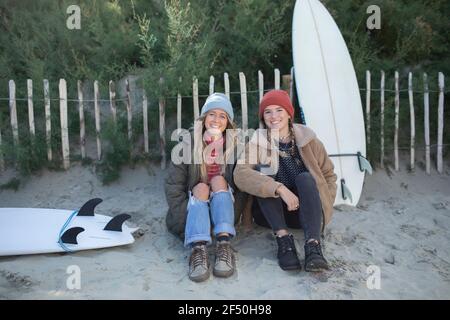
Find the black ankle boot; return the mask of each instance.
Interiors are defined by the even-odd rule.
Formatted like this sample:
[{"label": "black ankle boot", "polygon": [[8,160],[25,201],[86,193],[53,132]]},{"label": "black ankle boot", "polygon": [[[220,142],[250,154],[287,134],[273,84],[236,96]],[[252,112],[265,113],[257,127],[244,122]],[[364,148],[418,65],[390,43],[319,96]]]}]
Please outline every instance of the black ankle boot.
[{"label": "black ankle boot", "polygon": [[315,241],[312,241],[305,244],[304,249],[305,247],[305,271],[310,272],[317,272],[329,269],[328,263],[323,256],[320,243]]},{"label": "black ankle boot", "polygon": [[290,270],[301,269],[301,265],[297,255],[297,251],[296,250],[293,236],[290,234],[280,237],[276,237],[277,242],[278,246],[278,254],[277,254],[279,265],[283,270]]}]

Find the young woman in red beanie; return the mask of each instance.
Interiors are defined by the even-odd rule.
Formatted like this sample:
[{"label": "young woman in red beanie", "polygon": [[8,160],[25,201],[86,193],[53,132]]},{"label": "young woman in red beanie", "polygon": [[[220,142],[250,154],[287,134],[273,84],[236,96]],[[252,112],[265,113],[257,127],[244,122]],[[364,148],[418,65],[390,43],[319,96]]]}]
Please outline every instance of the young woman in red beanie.
[{"label": "young woman in red beanie", "polygon": [[258,129],[250,140],[246,147],[244,163],[239,162],[234,171],[234,181],[239,189],[255,196],[252,207],[253,220],[259,225],[271,228],[275,234],[278,247],[278,260],[280,267],[284,270],[302,269],[298,258],[293,236],[289,233],[288,228],[302,228],[305,236],[305,261],[304,266],[306,271],[320,271],[328,268],[328,264],[322,253],[320,238],[324,227],[331,219],[337,186],[336,185],[337,176],[334,172],[334,167],[323,145],[312,130],[304,125],[293,123],[294,113],[294,108],[287,93],[282,90],[273,90],[266,93],[260,103],[259,116],[263,123],[265,129]]}]

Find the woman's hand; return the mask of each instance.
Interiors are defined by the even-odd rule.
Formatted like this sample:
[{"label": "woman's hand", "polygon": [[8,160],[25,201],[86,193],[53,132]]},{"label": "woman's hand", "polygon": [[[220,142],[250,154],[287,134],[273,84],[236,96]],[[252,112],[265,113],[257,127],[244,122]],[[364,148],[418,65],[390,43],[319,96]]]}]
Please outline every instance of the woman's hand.
[{"label": "woman's hand", "polygon": [[276,190],[276,192],[282,199],[286,204],[288,209],[288,211],[294,211],[298,210],[299,206],[299,198],[291,191],[286,187],[286,186],[282,185]]}]

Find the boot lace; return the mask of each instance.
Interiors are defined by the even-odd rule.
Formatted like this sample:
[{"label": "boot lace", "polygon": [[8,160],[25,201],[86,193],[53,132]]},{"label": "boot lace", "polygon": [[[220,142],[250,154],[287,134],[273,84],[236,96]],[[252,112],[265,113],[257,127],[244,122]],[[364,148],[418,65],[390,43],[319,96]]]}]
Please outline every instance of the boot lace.
[{"label": "boot lace", "polygon": [[194,247],[192,254],[191,253],[190,263],[193,269],[197,268],[199,266],[203,266],[207,269],[207,260],[208,262],[206,248],[205,246],[196,246],[198,247]]},{"label": "boot lace", "polygon": [[307,243],[306,248],[306,255],[310,255],[313,254],[318,255],[322,257],[324,257],[323,256],[320,244],[315,242],[316,241],[311,241],[313,242]]},{"label": "boot lace", "polygon": [[229,266],[232,266],[232,262],[233,256],[231,245],[227,242],[223,242],[225,243],[218,243],[217,248],[217,259],[220,261],[226,262]]},{"label": "boot lace", "polygon": [[293,251],[293,246],[291,242],[291,239],[287,236],[279,238],[279,240],[280,246],[279,246],[281,253],[285,253],[289,251]]}]

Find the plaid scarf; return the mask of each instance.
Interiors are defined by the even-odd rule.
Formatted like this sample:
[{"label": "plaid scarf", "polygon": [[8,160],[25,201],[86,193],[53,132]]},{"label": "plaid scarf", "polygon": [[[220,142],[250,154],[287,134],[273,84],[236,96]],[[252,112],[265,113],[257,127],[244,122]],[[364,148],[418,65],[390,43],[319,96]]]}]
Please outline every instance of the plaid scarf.
[{"label": "plaid scarf", "polygon": [[217,137],[213,136],[205,135],[205,141],[207,145],[212,144],[212,148],[210,154],[207,154],[205,159],[206,165],[206,169],[208,177],[208,183],[210,183],[211,179],[216,176],[221,175],[222,168],[220,164],[216,163],[216,161],[219,155],[219,151],[217,150],[220,146],[223,150],[224,143],[225,145],[225,140],[223,136],[217,139]]}]

